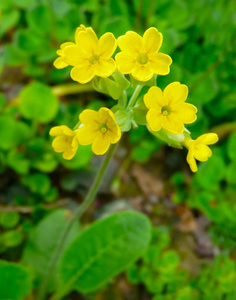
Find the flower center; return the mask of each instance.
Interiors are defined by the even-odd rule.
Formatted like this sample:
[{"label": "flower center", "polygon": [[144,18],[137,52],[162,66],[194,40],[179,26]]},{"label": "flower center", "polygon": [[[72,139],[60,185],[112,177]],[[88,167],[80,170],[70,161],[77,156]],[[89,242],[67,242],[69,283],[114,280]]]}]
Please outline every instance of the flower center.
[{"label": "flower center", "polygon": [[148,61],[148,56],[145,54],[139,54],[137,58],[137,61],[141,64],[143,65],[147,63]]},{"label": "flower center", "polygon": [[99,128],[101,133],[106,133],[108,131],[108,127],[104,122],[102,125],[101,123]]},{"label": "flower center", "polygon": [[169,106],[163,106],[161,110],[162,115],[164,116],[168,116],[171,112],[171,110]]},{"label": "flower center", "polygon": [[99,56],[95,54],[96,55],[91,56],[89,60],[89,62],[93,65],[97,64],[99,61]]}]

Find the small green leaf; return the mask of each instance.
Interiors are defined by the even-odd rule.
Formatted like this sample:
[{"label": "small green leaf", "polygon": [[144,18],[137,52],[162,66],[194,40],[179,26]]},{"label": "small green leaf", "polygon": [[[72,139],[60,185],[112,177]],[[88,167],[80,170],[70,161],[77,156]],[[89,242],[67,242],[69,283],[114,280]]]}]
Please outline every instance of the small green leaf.
[{"label": "small green leaf", "polygon": [[5,228],[10,228],[14,227],[18,224],[20,217],[20,215],[18,213],[14,212],[10,213],[1,213],[0,216],[0,224]]},{"label": "small green leaf", "polygon": [[20,95],[20,108],[21,112],[25,118],[34,120],[38,121],[42,123],[47,123],[53,120],[58,112],[59,104],[58,100],[52,92],[50,87],[44,84],[38,82],[34,82],[23,89]]},{"label": "small green leaf", "polygon": [[102,285],[109,281],[108,280],[117,275],[128,267],[133,262],[137,260],[144,252],[147,248],[151,237],[151,228],[149,219],[145,215],[135,212],[126,211],[128,212],[116,213],[102,220],[96,222],[78,236],[70,245],[67,249],[60,264],[60,274],[62,290],[65,288],[65,292],[75,289],[80,292],[85,293],[97,290]]},{"label": "small green leaf", "polygon": [[22,183],[29,188],[32,193],[36,193],[42,195],[46,194],[49,190],[51,185],[50,177],[45,174],[37,173],[33,174],[31,174],[21,178]]},{"label": "small green leaf", "polygon": [[10,29],[17,24],[20,18],[20,12],[18,10],[14,10],[12,9],[8,11],[4,11],[1,17],[0,35],[1,36],[7,32]]},{"label": "small green leaf", "polygon": [[0,134],[0,139],[1,143],[0,144],[0,148],[7,150],[17,147],[18,145],[23,143],[29,136],[29,127],[24,123],[20,121],[16,121],[15,119],[10,116],[6,115],[2,115],[1,117],[0,115],[0,129],[1,127]]},{"label": "small green leaf", "polygon": [[15,247],[19,245],[20,245],[23,240],[23,237],[22,232],[21,232],[17,230],[9,230],[11,231],[4,232],[1,237],[1,242],[7,247],[12,248],[10,247]]},{"label": "small green leaf", "polygon": [[[37,33],[46,34],[51,28],[51,12],[48,6],[42,4],[35,7],[27,13],[26,18],[28,23],[32,30],[33,30]],[[42,21],[43,19],[43,23]]]},{"label": "small green leaf", "polygon": [[30,294],[31,288],[31,278],[29,272],[18,264],[5,262],[6,261],[0,261],[0,299],[5,300],[24,300]]},{"label": "small green leaf", "polygon": [[132,124],[133,114],[131,110],[125,111],[127,110],[120,109],[115,112],[115,117],[116,121],[120,128],[122,132],[126,132],[130,130]]},{"label": "small green leaf", "polygon": [[143,101],[143,97],[140,97],[133,108],[133,117],[135,122],[140,125],[146,125],[147,123],[146,119],[146,115],[148,111],[148,110]]}]

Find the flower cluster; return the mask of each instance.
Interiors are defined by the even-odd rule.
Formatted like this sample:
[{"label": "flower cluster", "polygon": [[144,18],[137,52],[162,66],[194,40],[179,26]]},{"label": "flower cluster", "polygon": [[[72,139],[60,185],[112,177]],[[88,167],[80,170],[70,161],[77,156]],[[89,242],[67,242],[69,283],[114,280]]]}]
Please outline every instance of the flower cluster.
[{"label": "flower cluster", "polygon": [[[147,29],[142,36],[131,30],[116,39],[112,33],[105,33],[99,39],[91,27],[79,26],[75,34],[75,42],[67,42],[63,43],[57,53],[59,57],[54,62],[54,66],[59,69],[71,66],[71,78],[81,84],[85,84],[91,82],[95,90],[107,94],[119,103],[110,109],[103,107],[96,111],[86,108],[79,116],[79,121],[73,130],[64,125],[53,127],[49,134],[55,137],[52,145],[55,151],[62,153],[65,159],[72,159],[80,146],[91,145],[93,152],[97,155],[102,155],[107,152],[111,144],[117,143],[121,137],[121,133],[129,130],[132,125],[146,125],[149,131],[157,137],[165,141],[173,147],[186,147],[188,151],[187,160],[193,173],[197,171],[196,159],[200,161],[205,161],[213,154],[208,146],[217,142],[218,138],[215,133],[204,134],[195,140],[190,137],[190,132],[185,128],[185,124],[192,124],[196,119],[197,108],[193,105],[186,102],[188,95],[188,90],[187,86],[178,82],[172,82],[162,91],[156,84],[156,76],[169,74],[172,60],[169,55],[159,52],[163,41],[163,35],[154,27]],[[142,95],[141,91],[144,86],[150,87],[146,94]],[[133,93],[128,102],[127,95],[133,88]],[[113,58],[118,45],[120,51]]]}]

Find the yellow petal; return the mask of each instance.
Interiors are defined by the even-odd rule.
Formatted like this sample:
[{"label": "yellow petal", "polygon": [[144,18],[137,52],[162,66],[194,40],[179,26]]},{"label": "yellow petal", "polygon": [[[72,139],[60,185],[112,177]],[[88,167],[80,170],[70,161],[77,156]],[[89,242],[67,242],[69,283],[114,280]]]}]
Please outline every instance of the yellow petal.
[{"label": "yellow petal", "polygon": [[77,135],[79,142],[79,144],[83,145],[87,145],[92,144],[96,137],[99,133],[99,129],[98,126],[96,127],[89,125],[87,125],[82,127],[78,130]]},{"label": "yellow petal", "polygon": [[73,80],[78,82],[82,84],[88,83],[88,82],[92,80],[92,79],[95,75],[94,68],[94,66],[87,64],[88,65],[83,64],[85,65],[76,66],[72,68],[70,75]]},{"label": "yellow petal", "polygon": [[144,65],[140,65],[134,69],[131,73],[131,74],[136,80],[145,82],[146,81],[150,80],[153,76],[153,73],[148,64]]},{"label": "yellow petal", "polygon": [[115,68],[116,70],[116,65],[115,61],[111,58],[107,60],[103,60],[99,61],[96,65],[94,65],[95,70],[95,74],[98,76],[103,77],[109,77],[113,72],[114,74]]},{"label": "yellow petal", "polygon": [[65,151],[65,150],[68,146],[67,142],[66,141],[65,136],[58,136],[53,140],[52,145],[52,146],[55,152],[61,153],[61,152]]},{"label": "yellow petal", "polygon": [[92,151],[97,155],[103,155],[108,149],[110,145],[110,139],[108,135],[104,133],[99,133],[94,141],[92,145]]},{"label": "yellow petal", "polygon": [[83,64],[85,59],[84,55],[81,51],[77,45],[72,45],[74,46],[67,46],[63,51],[63,55],[62,57],[65,62],[69,64],[67,65],[75,66],[81,64]]},{"label": "yellow petal", "polygon": [[135,57],[123,52],[119,52],[115,57],[116,63],[117,63],[117,67],[120,73],[125,74],[130,74],[137,65],[136,59]]},{"label": "yellow petal", "polygon": [[127,31],[125,35],[119,37],[117,41],[119,48],[123,51],[131,55],[134,55],[139,53],[143,51],[143,46],[142,37],[135,32],[131,31]]},{"label": "yellow petal", "polygon": [[51,136],[66,135],[72,136],[74,135],[74,131],[69,128],[68,126],[64,125],[59,125],[61,126],[56,126],[52,128],[51,129],[49,133]]},{"label": "yellow petal", "polygon": [[96,126],[96,128],[99,124],[99,117],[98,112],[90,109],[85,109],[79,116],[80,121],[85,125],[89,125]]},{"label": "yellow petal", "polygon": [[[194,146],[194,153],[193,153],[195,158],[200,161],[204,161],[208,160],[209,157],[211,157],[212,153],[211,149],[207,146],[203,144],[197,144]],[[196,143],[196,141],[194,142]]]},{"label": "yellow petal", "polygon": [[161,112],[161,109],[163,105],[163,97],[161,89],[158,87],[154,86],[150,88],[146,94],[145,94],[143,99],[145,104],[148,109],[153,108],[154,108]]},{"label": "yellow petal", "polygon": [[166,54],[160,53],[158,53],[150,57],[149,61],[150,63],[150,67],[154,73],[158,74],[159,75],[165,75],[169,74],[170,70],[170,68],[169,68],[172,62],[172,60],[170,56]]},{"label": "yellow petal", "polygon": [[145,48],[147,54],[152,54],[157,53],[160,48],[162,44],[163,38],[162,34],[156,29],[157,28],[152,27],[148,29],[147,29],[144,34],[143,37],[144,48]]},{"label": "yellow petal", "polygon": [[173,82],[166,87],[163,92],[164,96],[169,103],[169,105],[173,105],[175,103],[179,102],[183,102],[187,99],[188,93],[188,87],[185,85],[178,82]]},{"label": "yellow petal", "polygon": [[206,144],[207,145],[211,145],[216,143],[219,139],[217,135],[218,134],[212,133],[206,133],[208,134],[204,134],[197,138],[196,141],[200,143]]},{"label": "yellow petal", "polygon": [[187,161],[189,165],[191,170],[193,171],[191,172],[195,172],[199,169],[197,167],[196,160],[194,158],[193,154],[192,153],[192,149],[190,148],[187,155]]},{"label": "yellow petal", "polygon": [[88,29],[85,31],[81,31],[78,35],[77,45],[86,56],[89,57],[95,54],[95,53],[98,49],[98,41],[97,37],[95,33],[92,29]]},{"label": "yellow petal", "polygon": [[68,64],[61,58],[63,57],[59,57],[54,61],[53,65],[58,69],[62,69],[68,66]]},{"label": "yellow petal", "polygon": [[79,27],[77,27],[75,34],[75,42],[78,43],[78,36],[80,32],[90,30],[94,30],[90,27],[85,27],[85,26],[81,24]]},{"label": "yellow petal", "polygon": [[116,124],[113,128],[109,128],[108,132],[107,133],[107,134],[110,138],[110,142],[113,144],[117,143],[120,140],[121,136],[121,132],[120,127]]},{"label": "yellow petal", "polygon": [[146,117],[147,122],[149,126],[152,131],[159,131],[162,127],[162,121],[163,117],[161,113],[158,110],[154,109],[150,109],[147,114]]},{"label": "yellow petal", "polygon": [[64,49],[68,46],[76,45],[74,43],[70,42],[66,42],[60,45],[60,49],[56,52],[59,56],[62,56],[64,52]]},{"label": "yellow petal", "polygon": [[103,123],[107,124],[108,122],[115,123],[115,118],[113,112],[109,109],[105,107],[103,107],[99,109],[98,114],[99,123]]},{"label": "yellow petal", "polygon": [[180,119],[183,123],[187,124],[194,123],[192,122],[196,121],[197,117],[196,118],[197,109],[194,105],[187,103],[179,103],[175,106],[171,107],[171,110],[173,114],[174,114],[176,118]]},{"label": "yellow petal", "polygon": [[110,58],[113,54],[117,46],[117,43],[115,38],[113,34],[111,33],[107,33],[103,35],[102,35],[100,39],[99,38],[98,49],[98,55],[104,59],[106,59]]},{"label": "yellow petal", "polygon": [[75,155],[77,151],[77,149],[67,148],[64,152],[63,154],[63,158],[67,160],[71,160]]},{"label": "yellow petal", "polygon": [[179,134],[183,132],[184,130],[184,125],[182,121],[176,118],[171,114],[170,116],[164,117],[163,118],[162,127],[167,131],[173,134]]}]

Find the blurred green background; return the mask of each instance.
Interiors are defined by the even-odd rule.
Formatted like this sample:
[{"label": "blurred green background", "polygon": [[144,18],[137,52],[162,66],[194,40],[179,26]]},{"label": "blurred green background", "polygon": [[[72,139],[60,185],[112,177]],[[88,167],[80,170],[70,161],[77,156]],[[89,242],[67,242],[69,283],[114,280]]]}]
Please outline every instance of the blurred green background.
[{"label": "blurred green background", "polygon": [[[38,258],[28,251],[32,231],[40,227],[41,222],[49,213],[63,208],[73,212],[79,204],[90,184],[101,158],[93,157],[90,147],[81,147],[73,160],[66,161],[52,150],[49,131],[52,126],[64,124],[72,128],[77,122],[79,113],[85,108],[97,109],[103,106],[114,106],[116,102],[93,91],[90,85],[80,86],[69,78],[69,68],[58,70],[53,67],[56,51],[62,42],[74,40],[75,29],[81,24],[92,27],[99,36],[108,31],[118,37],[130,29],[142,34],[148,27],[155,26],[164,36],[161,51],[170,55],[173,60],[170,75],[157,78],[157,85],[162,88],[173,81],[178,81],[189,86],[189,102],[198,107],[198,120],[188,127],[194,138],[206,132],[216,132],[221,140],[213,149],[213,156],[205,163],[200,164],[198,173],[192,175],[186,162],[186,151],[169,148],[149,134],[144,126],[133,130],[123,138],[94,205],[81,222],[86,224],[109,213],[133,208],[147,214],[153,222],[153,239],[149,249],[142,259],[100,291],[85,297],[72,292],[66,299],[120,299],[187,300],[191,299],[212,300],[236,300],[236,271],[235,267],[236,251],[236,73],[236,2],[232,0],[200,0],[196,1],[180,0],[129,0],[90,0],[86,1],[66,0],[0,0],[1,19],[0,28],[0,259],[25,265],[30,264]],[[27,286],[20,287],[28,291],[38,285],[31,277]],[[34,292],[26,299],[34,299]],[[16,299],[25,299],[23,294]]]}]

